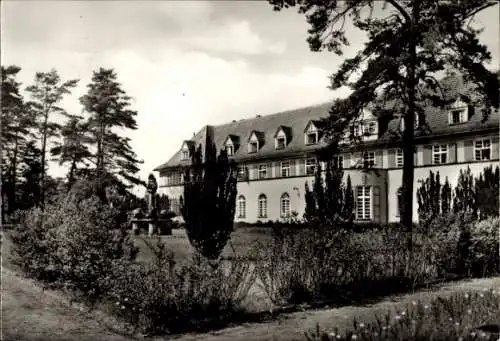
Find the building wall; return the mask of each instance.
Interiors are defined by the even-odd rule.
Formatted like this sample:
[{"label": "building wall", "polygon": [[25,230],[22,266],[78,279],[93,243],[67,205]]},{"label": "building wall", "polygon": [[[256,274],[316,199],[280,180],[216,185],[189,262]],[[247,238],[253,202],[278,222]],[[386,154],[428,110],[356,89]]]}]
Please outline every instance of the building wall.
[{"label": "building wall", "polygon": [[[248,162],[244,165],[247,169],[248,181],[238,181],[238,195],[244,195],[246,203],[246,218],[235,218],[236,221],[256,222],[258,220],[284,220],[280,216],[280,198],[283,193],[288,193],[290,200],[290,211],[298,212],[298,217],[302,218],[305,208],[304,188],[307,180],[311,189],[315,176],[307,176],[305,166],[306,157],[298,158],[289,158],[258,162]],[[447,177],[451,186],[455,187],[460,170],[469,167],[474,175],[478,175],[487,166],[498,166],[499,152],[498,135],[478,136],[473,137],[444,139],[429,142],[428,144],[416,146],[415,159],[413,220],[418,221],[416,193],[420,180],[426,180],[430,170],[435,172],[439,171],[442,181]],[[375,214],[373,219],[382,222],[395,222],[399,221],[397,198],[396,194],[402,183],[402,168],[395,168],[394,149],[375,149],[376,166],[378,170],[365,171],[351,168],[360,165],[360,153],[343,153],[345,178],[350,175],[353,188],[362,185],[374,186],[378,187],[378,198],[372,200],[372,209]],[[159,185],[159,194],[165,194],[170,198],[176,200],[183,194],[183,186],[176,183],[180,178],[180,173],[171,180],[165,179],[176,171],[160,172]],[[474,161],[474,154],[473,141],[485,137],[491,137],[491,161]],[[432,165],[432,153],[430,149],[433,143],[447,144],[449,149],[448,164]],[[260,194],[265,194],[267,199],[267,218],[258,218],[258,198]],[[280,177],[280,161],[291,161],[290,176],[285,178]],[[258,165],[267,165],[267,178],[258,180]]]},{"label": "building wall", "polygon": [[[246,214],[244,218],[238,218],[238,206],[234,221],[243,221],[251,223],[259,221],[269,221],[286,220],[286,218],[282,218],[280,213],[281,196],[285,193],[289,194],[290,202],[290,212],[298,212],[298,218],[302,219],[305,209],[305,183],[307,182],[311,188],[314,181],[314,176],[296,176],[284,178],[276,178],[260,180],[240,181],[237,186],[238,193],[237,198],[241,195],[245,196],[246,208]],[[383,223],[387,221],[387,173],[385,170],[373,171],[367,173],[357,170],[344,170],[344,182],[350,175],[353,188],[357,186],[370,186],[378,188],[378,192],[372,200],[372,215],[375,220]],[[183,186],[159,187],[158,193],[167,195],[172,200],[178,200],[183,193]],[[265,194],[267,201],[267,217],[263,218],[258,218],[258,199],[261,194]]]}]

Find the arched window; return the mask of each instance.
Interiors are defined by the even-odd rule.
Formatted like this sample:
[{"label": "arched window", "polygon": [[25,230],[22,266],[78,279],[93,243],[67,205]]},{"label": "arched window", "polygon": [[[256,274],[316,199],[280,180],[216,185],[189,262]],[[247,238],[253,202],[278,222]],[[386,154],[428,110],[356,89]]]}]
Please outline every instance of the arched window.
[{"label": "arched window", "polygon": [[290,198],[288,193],[283,193],[280,199],[280,214],[282,218],[286,218],[290,217]]},{"label": "arched window", "polygon": [[261,194],[258,198],[258,218],[267,218],[267,199],[265,195],[263,194]]},{"label": "arched window", "polygon": [[246,216],[246,200],[244,196],[242,195],[241,194],[238,198],[238,218],[245,218]]}]

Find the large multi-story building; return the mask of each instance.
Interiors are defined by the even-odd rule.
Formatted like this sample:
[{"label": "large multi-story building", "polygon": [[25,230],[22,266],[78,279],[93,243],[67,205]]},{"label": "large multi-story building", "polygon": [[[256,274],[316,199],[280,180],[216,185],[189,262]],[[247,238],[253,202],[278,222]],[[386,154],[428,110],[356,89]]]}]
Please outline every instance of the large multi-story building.
[{"label": "large multi-story building", "polygon": [[[235,220],[249,222],[288,219],[295,211],[301,219],[305,209],[305,183],[313,184],[316,164],[315,152],[326,144],[317,126],[318,119],[327,117],[331,107],[329,103],[279,113],[240,120],[217,126],[205,126],[191,139],[183,142],[179,150],[165,163],[154,169],[159,172],[159,193],[169,195],[173,210],[179,212],[180,198],[183,194],[183,169],[190,164],[190,157],[194,147],[204,143],[210,135],[218,150],[225,149],[239,166]],[[486,167],[499,165],[499,114],[496,110],[484,122],[480,108],[470,106],[462,100],[457,90],[455,102],[446,109],[426,108],[424,124],[415,123],[415,141],[414,204],[413,219],[418,221],[416,193],[420,180],[427,178],[430,170],[439,172],[442,179],[448,178],[451,185],[455,186],[461,169],[470,168],[473,174],[478,174]],[[354,133],[360,136],[362,142],[354,144],[344,144],[341,153],[334,158],[343,166],[345,177],[350,176],[354,191],[356,207],[355,212],[356,219],[360,221],[392,222],[399,221],[398,191],[402,184],[403,155],[401,148],[401,139],[396,137],[403,128],[400,118],[385,122],[372,113],[366,111]]]}]

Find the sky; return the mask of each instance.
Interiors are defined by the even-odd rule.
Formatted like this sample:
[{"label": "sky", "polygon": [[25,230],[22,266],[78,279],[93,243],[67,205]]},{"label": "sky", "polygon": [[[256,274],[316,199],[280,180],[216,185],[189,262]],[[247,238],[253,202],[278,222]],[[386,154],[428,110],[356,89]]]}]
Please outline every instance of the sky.
[{"label": "sky", "polygon": [[[343,59],[352,56],[364,46],[365,35],[347,24],[350,46],[345,48],[343,57],[327,52],[310,52],[306,39],[308,26],[304,17],[292,9],[275,13],[266,1],[23,1],[8,0],[1,2],[1,65],[17,65],[22,68],[18,78],[25,87],[32,83],[35,73],[55,68],[63,80],[80,79],[79,84],[61,104],[69,113],[80,114],[82,109],[78,100],[85,92],[94,71],[101,67],[114,69],[123,88],[132,99],[132,109],[137,111],[138,130],[128,133],[133,148],[143,162],[140,175],[144,181],[155,167],[166,161],[180,148],[183,141],[208,124],[214,125],[326,102],[346,94],[345,89],[333,92],[327,88],[329,81],[328,76],[337,70]],[[492,68],[498,68],[500,58],[499,11],[497,6],[480,13],[475,20],[475,24],[486,29],[479,38],[489,47],[493,57]],[[51,163],[49,173],[54,176],[65,176],[65,169]]]}]

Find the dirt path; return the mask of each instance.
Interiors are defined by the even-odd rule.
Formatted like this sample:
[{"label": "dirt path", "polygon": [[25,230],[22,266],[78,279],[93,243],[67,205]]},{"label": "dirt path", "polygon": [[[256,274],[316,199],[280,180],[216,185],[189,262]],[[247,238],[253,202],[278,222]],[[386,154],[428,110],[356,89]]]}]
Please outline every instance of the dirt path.
[{"label": "dirt path", "polygon": [[[113,325],[113,320],[108,318],[103,319],[101,315],[89,314],[68,304],[64,298],[55,292],[49,290],[43,291],[30,280],[25,279],[8,269],[2,269],[2,306],[3,340],[47,341],[52,340],[57,341],[90,340],[133,341],[133,337],[122,336],[110,331],[106,326]],[[431,297],[436,295],[437,291],[422,291],[417,293],[393,297],[375,305],[367,306],[353,306],[331,309],[301,312],[285,315],[274,321],[258,324],[249,324],[228,328],[215,332],[200,334],[186,334],[177,336],[152,338],[156,341],[175,339],[180,341],[197,340],[203,340],[207,341],[222,340],[261,341],[268,340],[286,341],[293,340],[304,340],[304,331],[314,329],[318,322],[323,328],[336,326],[343,329],[350,326],[354,317],[360,318],[364,320],[373,318],[373,314],[404,306],[414,300],[426,301]],[[438,292],[443,295],[462,290],[480,290],[484,288],[500,288],[500,277],[495,278],[458,282],[441,287]],[[106,321],[100,323],[96,321]]]}]

